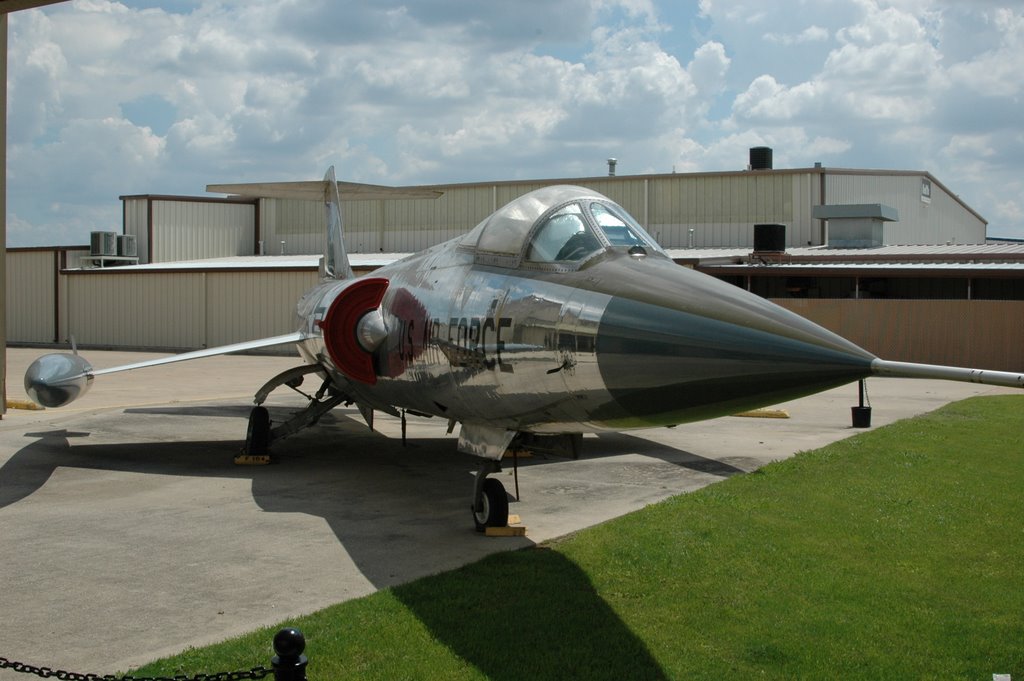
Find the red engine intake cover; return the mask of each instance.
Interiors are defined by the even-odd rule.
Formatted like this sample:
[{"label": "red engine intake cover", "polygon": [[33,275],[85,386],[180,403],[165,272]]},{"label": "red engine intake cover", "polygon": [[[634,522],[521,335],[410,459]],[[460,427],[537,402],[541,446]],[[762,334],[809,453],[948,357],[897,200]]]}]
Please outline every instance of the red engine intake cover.
[{"label": "red engine intake cover", "polygon": [[375,384],[377,380],[372,354],[365,351],[358,341],[356,331],[357,324],[364,314],[378,308],[389,284],[389,280],[384,278],[364,278],[355,281],[344,289],[333,301],[324,319],[319,322],[327,351],[336,368],[351,379],[370,385]]}]

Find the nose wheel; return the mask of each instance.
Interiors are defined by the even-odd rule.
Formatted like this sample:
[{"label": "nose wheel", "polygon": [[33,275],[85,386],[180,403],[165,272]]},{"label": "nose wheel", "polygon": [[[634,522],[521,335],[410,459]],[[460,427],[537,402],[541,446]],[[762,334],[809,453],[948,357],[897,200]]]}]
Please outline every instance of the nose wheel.
[{"label": "nose wheel", "polygon": [[478,532],[484,532],[487,527],[508,527],[508,517],[509,499],[504,487],[500,481],[486,476],[492,473],[500,472],[500,462],[493,460],[485,460],[481,465],[474,479],[474,491],[472,509],[475,527]]}]

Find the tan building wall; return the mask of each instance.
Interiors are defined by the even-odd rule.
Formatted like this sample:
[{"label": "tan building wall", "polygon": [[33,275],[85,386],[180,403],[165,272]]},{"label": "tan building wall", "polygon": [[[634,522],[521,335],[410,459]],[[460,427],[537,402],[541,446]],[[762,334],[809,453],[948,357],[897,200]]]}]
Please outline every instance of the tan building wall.
[{"label": "tan building wall", "polygon": [[[388,252],[395,253],[415,252],[467,232],[497,208],[529,191],[552,184],[569,182],[589,187],[620,203],[666,248],[752,247],[753,225],[761,223],[785,224],[787,248],[826,243],[823,222],[811,216],[815,205],[826,204],[882,203],[897,209],[901,220],[884,225],[887,244],[984,243],[986,222],[948,192],[943,185],[926,173],[814,168],[808,169],[606,177],[560,180],[488,183],[435,186],[445,194],[434,200],[382,200],[342,202],[347,246],[352,253]],[[260,205],[261,232],[267,253],[279,254],[281,240],[286,241],[285,254],[322,252],[324,225],[321,203],[262,199]],[[922,183],[930,187],[927,201],[922,200]]]},{"label": "tan building wall", "polygon": [[204,344],[210,347],[289,333],[297,329],[296,304],[299,297],[319,282],[319,272],[312,271],[289,271],[270,274],[266,272],[210,272],[205,274],[205,292],[206,332]]},{"label": "tan building wall", "polygon": [[7,267],[6,280],[6,321],[8,329],[8,341],[15,343],[47,343],[60,342],[67,338],[67,288],[66,277],[59,272],[64,269],[80,267],[81,257],[89,255],[89,247],[20,248],[9,249],[6,258]]},{"label": "tan building wall", "polygon": [[57,252],[52,250],[16,251],[10,250],[7,257],[6,280],[6,309],[7,341],[12,342],[52,342],[57,338],[56,319],[58,282],[57,277]]},{"label": "tan building wall", "polygon": [[152,262],[170,262],[231,256],[251,255],[255,252],[254,233],[255,206],[250,204],[216,203],[209,202],[197,203],[178,201],[154,201],[152,209],[153,230]]},{"label": "tan building wall", "polygon": [[150,247],[149,238],[149,199],[145,197],[121,197],[123,204],[123,232],[128,235],[135,235],[137,251],[140,264],[149,262],[148,255]]},{"label": "tan building wall", "polygon": [[878,356],[888,360],[935,364],[1017,372],[1024,371],[1024,301],[950,300],[884,300],[776,299],[772,301],[837,333]]},{"label": "tan building wall", "polygon": [[[312,254],[324,252],[326,241],[326,226],[324,206],[321,202],[297,200],[271,199],[259,199],[261,251],[257,244],[257,253],[272,255]],[[364,217],[355,220],[353,216],[346,213],[342,215],[346,228],[354,222],[377,224],[376,218]],[[346,233],[346,243],[353,241],[354,236]],[[375,202],[359,202],[369,204]]]},{"label": "tan building wall", "polygon": [[80,345],[142,349],[195,349],[284,334],[296,330],[296,304],[300,296],[318,281],[317,271],[196,271],[124,273],[93,271],[67,273],[67,329]]},{"label": "tan building wall", "polygon": [[887,245],[944,244],[948,242],[964,244],[983,244],[986,240],[986,222],[961,203],[938,181],[926,173],[852,171],[828,170],[826,176],[826,204],[884,204],[897,209],[899,221],[885,223],[883,241]]},{"label": "tan building wall", "polygon": [[197,197],[142,196],[123,196],[123,232],[135,236],[140,263],[158,263],[234,256],[253,255],[256,251],[257,207],[255,202]]},{"label": "tan building wall", "polygon": [[[314,270],[135,272],[99,271],[73,272],[54,278],[54,251],[14,251],[8,256],[7,320],[12,343],[64,343],[72,334],[81,346],[103,346],[144,349],[196,349],[288,333],[296,329],[295,308],[298,298],[318,281]],[[847,299],[774,299],[776,303],[818,323],[885,359],[1015,371],[1024,371],[1024,301]]]},{"label": "tan building wall", "polygon": [[68,333],[74,336],[80,345],[92,345],[135,348],[202,348],[205,339],[204,288],[203,274],[149,273],[138,275],[94,270],[89,272],[68,275]]}]

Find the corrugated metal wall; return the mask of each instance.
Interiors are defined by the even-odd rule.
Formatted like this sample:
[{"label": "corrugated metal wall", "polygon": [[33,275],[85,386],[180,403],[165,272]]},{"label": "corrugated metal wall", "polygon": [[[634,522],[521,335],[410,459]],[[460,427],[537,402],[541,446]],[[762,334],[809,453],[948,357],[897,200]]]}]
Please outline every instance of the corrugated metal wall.
[{"label": "corrugated metal wall", "polygon": [[73,334],[79,344],[131,348],[196,349],[289,333],[297,328],[295,309],[298,298],[318,281],[317,271],[122,272],[105,273],[94,271],[67,274],[68,333]]},{"label": "corrugated metal wall", "polygon": [[148,211],[149,199],[142,197],[122,197],[123,205],[124,234],[134,235],[136,239],[137,251],[140,263],[148,263],[149,243],[149,220]]},{"label": "corrugated metal wall", "polygon": [[[61,343],[71,334],[83,346],[165,349],[190,349],[213,346],[288,333],[296,328],[295,305],[300,295],[318,281],[316,271],[206,272],[83,272],[61,275],[68,290],[60,295],[60,312],[54,309],[52,251],[9,253],[7,300],[9,334],[11,342],[53,343],[53,323],[58,313],[68,319],[59,333]],[[1024,302],[981,300],[899,300],[773,299],[778,304],[808,318],[887,359],[1019,371],[1024,370]]]},{"label": "corrugated metal wall", "polygon": [[[887,173],[869,174],[865,172],[847,173],[828,171],[826,175],[826,203],[830,205],[845,204],[885,204],[897,209],[900,221],[884,224],[884,242],[888,245],[906,245],[956,243],[986,243],[986,225],[940,186],[922,174]],[[926,179],[930,187],[930,201],[922,201],[922,184]]]},{"label": "corrugated metal wall", "polygon": [[158,273],[131,274],[105,273],[95,270],[88,274],[68,274],[68,333],[73,335],[79,344],[139,348],[202,348],[205,338],[204,287],[202,274]]},{"label": "corrugated metal wall", "polygon": [[56,338],[57,274],[56,251],[50,250],[32,251],[8,251],[6,274],[6,310],[7,340],[11,342],[53,342]]},{"label": "corrugated metal wall", "polygon": [[773,301],[839,334],[884,359],[902,361],[982,368],[1018,372],[1024,370],[1024,301],[914,300],[872,300],[776,299]]},{"label": "corrugated metal wall", "polygon": [[490,187],[454,187],[445,190],[445,194],[436,199],[395,200],[381,201],[383,205],[377,251],[406,253],[415,252],[464,234],[492,212],[493,193]]},{"label": "corrugated metal wall", "polygon": [[[898,209],[901,221],[884,226],[887,244],[958,243],[984,243],[986,224],[925,174],[896,171],[859,171],[817,168],[802,170],[627,176],[570,180],[599,191],[621,204],[667,248],[689,247],[692,228],[694,247],[752,247],[755,223],[780,223],[786,225],[787,247],[824,244],[821,222],[811,217],[812,207],[820,204],[824,177],[825,204],[882,203]],[[500,206],[532,190],[552,184],[553,180],[469,185],[438,186],[446,193],[436,200],[375,200],[342,202],[347,245],[350,253],[415,252],[465,233]],[[151,197],[125,197],[125,231],[136,236],[143,262],[148,248],[148,205],[152,203],[154,262],[257,253],[253,232],[254,206],[246,204]],[[323,253],[325,225],[323,206],[319,201],[261,199],[259,203],[259,237],[267,254],[312,254]],[[930,202],[921,201],[923,180],[931,182]]]},{"label": "corrugated metal wall", "polygon": [[206,202],[194,202],[152,199],[152,206],[152,262],[167,262],[254,254],[255,208],[253,204]]},{"label": "corrugated metal wall", "polygon": [[[803,246],[822,243],[819,223],[810,216],[819,194],[819,176],[816,172],[792,173],[735,173],[715,175],[682,175],[594,178],[578,181],[619,203],[653,234],[665,248],[688,247],[690,227],[694,229],[694,247],[753,246],[753,224],[768,222],[787,224],[787,246]],[[342,202],[347,246],[351,253],[390,252],[415,252],[466,233],[497,208],[530,191],[547,186],[552,182],[527,182],[442,187],[445,193],[436,200],[383,200]],[[267,253],[280,254],[280,241],[286,241],[284,253],[319,253],[323,251],[324,217],[321,202],[261,199],[261,233]]]},{"label": "corrugated metal wall", "polygon": [[693,229],[693,246],[701,247],[753,246],[753,225],[760,223],[777,223],[786,225],[787,246],[805,246],[808,242],[819,243],[817,232],[810,217],[810,202],[814,195],[808,174],[771,174],[745,173],[722,175],[683,175],[653,178],[650,183],[649,229],[666,248],[686,248],[689,244],[689,230]]},{"label": "corrugated metal wall", "polygon": [[[346,248],[352,253],[415,252],[463,234],[493,211],[493,197],[490,188],[457,188],[448,189],[439,199],[343,201],[342,206]],[[261,233],[266,253],[276,255],[282,252],[281,240],[285,242],[284,254],[322,254],[325,242],[325,217],[323,203],[316,201],[261,199]]]},{"label": "corrugated metal wall", "polygon": [[320,279],[317,271],[288,271],[270,274],[266,272],[210,272],[205,275],[206,345],[210,347],[289,333],[299,327],[296,317],[296,304],[300,296],[315,285]]},{"label": "corrugated metal wall", "polygon": [[[271,199],[260,199],[260,236],[264,254],[273,255],[312,254],[323,253],[326,241],[326,226],[323,202],[315,201]],[[347,209],[372,212],[377,202],[364,201],[345,205]],[[349,243],[362,245],[365,240],[354,235],[350,238],[346,232],[346,245],[353,252],[364,252],[355,250]],[[343,212],[343,218],[348,233],[348,225],[368,218],[362,217],[358,219]],[[375,225],[375,218],[369,218],[368,222]]]}]

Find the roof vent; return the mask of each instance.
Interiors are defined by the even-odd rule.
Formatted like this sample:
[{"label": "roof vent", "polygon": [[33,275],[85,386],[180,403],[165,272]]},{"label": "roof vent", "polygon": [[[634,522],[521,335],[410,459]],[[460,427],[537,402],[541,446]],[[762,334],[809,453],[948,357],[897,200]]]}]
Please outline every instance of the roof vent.
[{"label": "roof vent", "polygon": [[613,178],[616,174],[616,170],[617,158],[607,158],[608,170],[608,176]]}]

